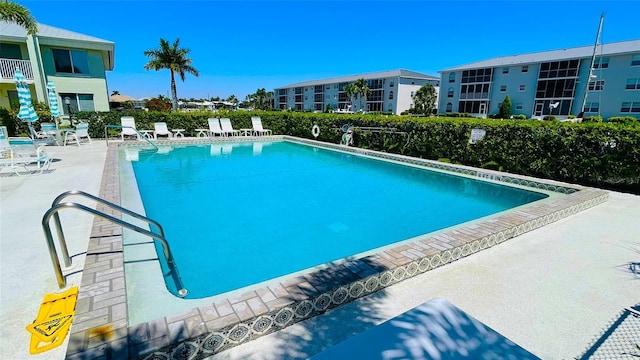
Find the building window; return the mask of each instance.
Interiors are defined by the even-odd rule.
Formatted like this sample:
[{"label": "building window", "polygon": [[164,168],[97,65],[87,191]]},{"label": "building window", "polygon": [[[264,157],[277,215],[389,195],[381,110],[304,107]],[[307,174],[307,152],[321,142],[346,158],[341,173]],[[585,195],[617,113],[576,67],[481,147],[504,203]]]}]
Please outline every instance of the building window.
[{"label": "building window", "polygon": [[410,96],[411,97],[415,96],[414,95],[414,91],[411,91]]},{"label": "building window", "polygon": [[394,87],[394,83],[395,82],[391,81],[389,86],[392,87]]},{"label": "building window", "polygon": [[21,60],[22,58],[20,46],[17,44],[3,43],[0,47],[0,58],[7,59],[14,59]]},{"label": "building window", "polygon": [[501,85],[500,90],[502,92],[506,92],[507,86],[505,85]]},{"label": "building window", "polygon": [[626,90],[640,90],[640,78],[633,78],[631,79],[627,79]]},{"label": "building window", "polygon": [[522,110],[523,108],[523,103],[516,103],[515,105],[515,109],[518,110]]},{"label": "building window", "polygon": [[598,69],[603,68],[601,69],[608,68],[609,60],[608,56],[604,58],[599,58],[594,61],[594,69]]},{"label": "building window", "polygon": [[65,93],[59,93],[63,103],[62,109],[65,115],[69,115],[68,112],[68,108],[65,102],[68,97],[70,101],[71,112],[86,111],[95,111],[95,107],[93,98],[93,94],[87,94]]},{"label": "building window", "polygon": [[637,54],[632,56],[631,66],[640,66],[640,54]]},{"label": "building window", "polygon": [[454,83],[455,81],[455,73],[453,72],[452,71],[449,75],[449,83]]},{"label": "building window", "polygon": [[[448,88],[447,97],[452,98],[454,95],[454,91],[453,87]],[[413,93],[412,91],[412,95],[413,97]]]},{"label": "building window", "polygon": [[450,102],[446,104],[446,112],[452,112],[452,103]]},{"label": "building window", "polygon": [[89,75],[89,71],[88,60],[86,51],[76,50],[56,49],[52,49],[56,73],[65,73]]},{"label": "building window", "polygon": [[594,81],[590,81],[588,84],[588,90],[591,91],[600,91],[604,89],[604,80],[598,80]]},{"label": "building window", "polygon": [[330,99],[330,95],[328,94],[326,94],[325,97],[325,99]]},{"label": "building window", "polygon": [[585,112],[596,113],[600,112],[599,111],[599,102],[589,102],[585,104]]},{"label": "building window", "polygon": [[526,66],[522,66],[522,70],[520,70],[524,73],[528,72],[528,66],[524,65]]},{"label": "building window", "polygon": [[[308,100],[308,96],[305,96],[305,100]],[[305,89],[305,91],[306,91],[306,90]]]},{"label": "building window", "polygon": [[519,91],[525,91],[526,87],[526,86],[525,84],[521,84],[519,87]]},{"label": "building window", "polygon": [[508,67],[504,67],[502,71],[503,74],[509,74],[509,69]]},{"label": "building window", "polygon": [[621,108],[620,112],[625,113],[640,113],[640,102],[623,102]]},{"label": "building window", "polygon": [[393,100],[394,96],[394,92],[392,91],[390,91],[389,94],[389,100]]}]

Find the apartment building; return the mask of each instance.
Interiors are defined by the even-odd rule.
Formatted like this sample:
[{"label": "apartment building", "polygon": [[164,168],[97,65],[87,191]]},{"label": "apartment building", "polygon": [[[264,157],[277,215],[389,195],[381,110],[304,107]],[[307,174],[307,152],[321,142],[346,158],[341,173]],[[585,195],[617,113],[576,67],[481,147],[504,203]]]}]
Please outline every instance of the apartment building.
[{"label": "apartment building", "polygon": [[461,112],[481,116],[498,113],[500,105],[508,94],[512,103],[512,113],[540,119],[546,115],[552,115],[564,120],[570,115],[579,115],[583,110],[585,115],[600,115],[605,119],[612,116],[631,116],[640,117],[640,40],[627,41],[601,44],[596,47],[594,59],[594,45],[588,46],[501,57],[476,62],[439,71],[441,82],[439,102],[440,113]]},{"label": "apartment building", "polygon": [[[370,73],[295,83],[274,90],[275,104],[276,109],[303,111],[324,111],[329,107],[339,112],[389,112],[397,114],[407,110],[413,106],[413,94],[425,84],[432,84],[437,94],[440,80],[436,77],[408,70],[395,70]],[[346,85],[359,79],[366,79],[370,92],[366,99],[348,98],[344,90]]]},{"label": "apartment building", "polygon": [[[114,43],[109,41],[39,23],[37,35],[27,35],[26,30],[14,23],[0,21],[0,106],[7,108],[18,103],[17,93],[13,78],[16,67],[21,69],[27,80],[34,101],[47,102],[46,82],[50,79],[55,85],[63,113],[67,116],[70,106],[72,112],[81,111],[109,111],[109,101],[106,72],[114,70]],[[69,106],[65,104],[69,99]]]}]

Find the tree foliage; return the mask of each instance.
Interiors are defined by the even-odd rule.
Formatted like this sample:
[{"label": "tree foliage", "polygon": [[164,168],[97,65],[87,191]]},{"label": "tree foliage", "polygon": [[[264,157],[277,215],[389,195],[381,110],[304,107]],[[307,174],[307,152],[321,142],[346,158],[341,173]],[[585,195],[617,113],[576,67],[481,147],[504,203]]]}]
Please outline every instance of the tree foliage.
[{"label": "tree foliage", "polygon": [[435,89],[431,84],[424,84],[414,95],[414,107],[417,113],[427,114],[431,114],[435,107],[437,96]]},{"label": "tree foliage", "polygon": [[199,71],[191,65],[193,60],[187,57],[190,52],[190,49],[180,47],[180,40],[178,37],[171,46],[167,40],[160,38],[160,47],[156,49],[145,50],[144,55],[152,59],[143,67],[147,70],[153,70],[158,71],[162,69],[166,69],[170,70],[171,76],[171,90],[173,111],[178,109],[178,102],[175,79],[176,72],[184,83],[185,79],[185,74],[189,73],[197,77],[199,76]]},{"label": "tree foliage", "polygon": [[145,103],[145,107],[150,111],[168,112],[172,109],[172,105],[170,101],[165,97],[157,97],[159,98],[154,98],[146,100]]},{"label": "tree foliage", "polygon": [[27,30],[28,35],[35,35],[38,30],[36,21],[28,9],[21,5],[12,1],[6,0],[0,0],[0,20],[12,23],[15,23]]},{"label": "tree foliage", "polygon": [[510,97],[507,95],[503,101],[500,105],[499,110],[499,114],[500,118],[505,119],[507,119],[511,116],[511,112],[512,104]]},{"label": "tree foliage", "polygon": [[256,93],[250,94],[246,96],[246,100],[252,108],[259,110],[267,110],[272,108],[273,92],[271,91],[267,92],[264,88],[259,88],[261,89],[257,89]]},{"label": "tree foliage", "polygon": [[352,97],[359,101],[359,109],[363,111],[362,100],[366,100],[368,95],[370,94],[370,90],[367,84],[367,82],[364,78],[360,78],[354,82],[347,84],[344,88],[345,93],[347,98],[351,99]]}]

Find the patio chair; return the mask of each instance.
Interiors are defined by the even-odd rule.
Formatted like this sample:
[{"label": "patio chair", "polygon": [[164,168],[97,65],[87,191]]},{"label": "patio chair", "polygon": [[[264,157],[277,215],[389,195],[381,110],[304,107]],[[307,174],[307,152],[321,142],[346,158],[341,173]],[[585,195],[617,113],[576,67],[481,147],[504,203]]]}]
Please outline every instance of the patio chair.
[{"label": "patio chair", "polygon": [[236,136],[240,135],[240,131],[238,130],[234,130],[232,126],[231,122],[229,118],[221,118],[220,120],[220,124],[222,128],[222,130],[225,134],[226,135]]},{"label": "patio chair", "polygon": [[140,136],[136,129],[135,121],[134,117],[130,116],[122,116],[121,119],[121,125],[122,127],[121,131],[121,135],[123,142],[125,136],[135,136],[137,140],[140,140]]},{"label": "patio chair", "polygon": [[76,125],[75,130],[69,130],[65,132],[64,137],[64,146],[66,146],[69,140],[74,140],[79,147],[81,139],[86,138],[90,144],[92,141],[88,133],[88,129],[89,125],[88,123],[80,123]]},{"label": "patio chair", "polygon": [[[37,144],[33,139],[26,137],[10,137],[8,140],[9,148],[5,150],[5,154],[0,160],[0,166],[11,168],[19,176],[24,175],[17,171],[21,168],[30,173],[35,170],[37,172],[41,173],[48,169],[51,161],[45,150],[46,144]],[[29,168],[35,164],[37,169]]]},{"label": "patio chair", "polygon": [[166,122],[155,122],[154,125],[154,139],[157,140],[159,135],[160,136],[167,136],[168,140],[173,138],[173,134],[172,132],[168,130]]},{"label": "patio chair", "polygon": [[253,135],[261,136],[266,135],[271,135],[272,131],[268,129],[264,129],[262,125],[261,118],[256,116],[251,117],[251,118],[253,130]]}]

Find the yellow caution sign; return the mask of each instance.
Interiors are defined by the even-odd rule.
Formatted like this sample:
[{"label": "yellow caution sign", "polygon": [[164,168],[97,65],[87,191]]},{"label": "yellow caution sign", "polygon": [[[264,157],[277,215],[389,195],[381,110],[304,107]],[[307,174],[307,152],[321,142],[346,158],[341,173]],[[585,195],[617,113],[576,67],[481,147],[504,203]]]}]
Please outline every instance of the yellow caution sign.
[{"label": "yellow caution sign", "polygon": [[36,354],[47,351],[60,345],[65,338],[72,323],[75,313],[75,309],[78,293],[78,287],[75,286],[64,292],[59,294],[46,294],[41,304],[36,320],[31,324],[26,326],[26,330],[31,333],[30,350],[30,354]]}]

